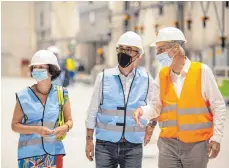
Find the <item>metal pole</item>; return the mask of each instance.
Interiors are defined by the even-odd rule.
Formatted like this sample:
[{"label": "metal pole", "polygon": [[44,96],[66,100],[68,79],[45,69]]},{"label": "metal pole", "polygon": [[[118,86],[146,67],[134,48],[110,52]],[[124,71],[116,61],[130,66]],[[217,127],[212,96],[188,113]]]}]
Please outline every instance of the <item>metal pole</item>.
[{"label": "metal pole", "polygon": [[215,67],[216,63],[216,57],[215,50],[215,46],[212,46],[213,58],[213,69]]},{"label": "metal pole", "polygon": [[219,29],[222,35],[222,29],[223,31],[222,26],[220,20],[220,18],[218,12],[217,7],[215,2],[213,2],[213,5],[214,7],[217,20]]},{"label": "metal pole", "polygon": [[[127,14],[129,13],[127,12],[129,9],[129,2],[128,1],[124,1],[124,13]],[[124,32],[128,31],[129,29],[129,19],[126,19],[124,22]]]},{"label": "metal pole", "polygon": [[224,38],[225,33],[224,35],[225,31],[225,10],[224,3],[226,2],[222,2],[222,35]]},{"label": "metal pole", "polygon": [[179,29],[181,29],[181,30],[184,34],[184,2],[177,2],[178,4],[178,21],[180,24],[179,25]]},{"label": "metal pole", "polygon": [[[226,40],[225,35],[225,10],[224,3],[226,2],[222,2],[222,39],[221,46],[224,53],[225,53],[224,49],[226,44],[225,45]],[[226,57],[226,54],[225,55]]]},{"label": "metal pole", "polygon": [[156,72],[156,68],[157,67],[153,66],[153,62],[155,61],[155,53],[156,55],[154,48],[150,47],[148,47],[148,52],[150,56],[149,57],[149,71],[150,73],[153,77],[154,78],[156,77],[156,73],[155,70]]},{"label": "metal pole", "polygon": [[229,43],[227,46],[227,56],[226,54],[227,60],[227,64],[229,67]]}]

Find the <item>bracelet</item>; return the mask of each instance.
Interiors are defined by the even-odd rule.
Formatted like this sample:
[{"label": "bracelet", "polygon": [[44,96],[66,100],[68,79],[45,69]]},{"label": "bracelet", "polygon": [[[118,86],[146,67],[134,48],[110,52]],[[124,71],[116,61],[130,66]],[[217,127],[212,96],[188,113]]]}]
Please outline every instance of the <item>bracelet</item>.
[{"label": "bracelet", "polygon": [[93,136],[86,136],[86,140],[93,140]]},{"label": "bracelet", "polygon": [[70,127],[70,126],[66,123],[63,125],[67,125],[68,129],[67,133],[68,131],[69,133]]}]

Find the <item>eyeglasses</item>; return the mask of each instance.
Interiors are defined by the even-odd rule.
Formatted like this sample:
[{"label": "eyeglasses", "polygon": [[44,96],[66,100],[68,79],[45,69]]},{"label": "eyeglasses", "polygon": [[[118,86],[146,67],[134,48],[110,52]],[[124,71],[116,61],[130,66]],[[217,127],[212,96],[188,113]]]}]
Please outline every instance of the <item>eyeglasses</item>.
[{"label": "eyeglasses", "polygon": [[117,47],[116,50],[118,53],[124,53],[133,57],[137,55],[138,53],[139,55],[139,51],[138,50],[134,50],[130,48],[125,49],[123,48]]},{"label": "eyeglasses", "polygon": [[165,46],[161,47],[157,47],[156,49],[156,53],[159,54],[160,54],[167,51],[175,45],[175,43],[174,42],[170,42],[170,44],[169,42],[165,48]]}]

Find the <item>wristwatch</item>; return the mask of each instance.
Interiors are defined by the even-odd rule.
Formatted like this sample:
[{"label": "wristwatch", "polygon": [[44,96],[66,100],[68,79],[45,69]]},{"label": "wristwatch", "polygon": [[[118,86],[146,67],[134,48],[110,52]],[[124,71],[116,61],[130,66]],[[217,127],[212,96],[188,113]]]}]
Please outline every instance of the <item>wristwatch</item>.
[{"label": "wristwatch", "polygon": [[153,120],[150,120],[149,124],[148,122],[148,126],[152,127],[153,128],[157,125],[157,121]]}]

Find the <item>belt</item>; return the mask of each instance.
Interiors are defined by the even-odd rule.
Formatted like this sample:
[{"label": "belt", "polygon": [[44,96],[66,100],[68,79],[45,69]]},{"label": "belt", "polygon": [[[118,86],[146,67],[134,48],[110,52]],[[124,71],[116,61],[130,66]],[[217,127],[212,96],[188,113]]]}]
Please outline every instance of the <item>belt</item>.
[{"label": "belt", "polygon": [[[120,143],[121,141],[121,143],[125,142],[129,142],[123,137],[116,143]],[[110,141],[106,141],[97,139],[95,140],[102,143],[108,142]],[[112,143],[114,142],[109,142]]]},{"label": "belt", "polygon": [[122,137],[119,142],[127,142],[127,140],[123,137]]}]

